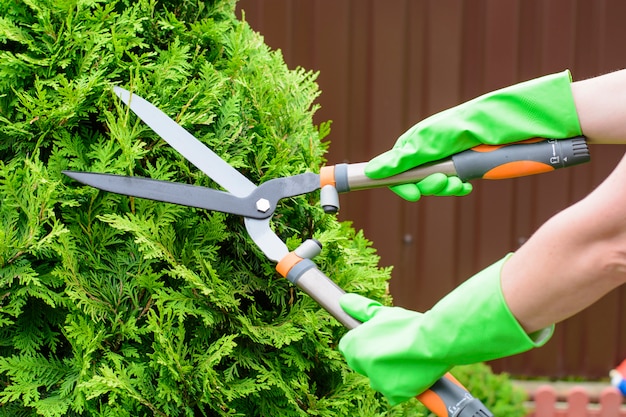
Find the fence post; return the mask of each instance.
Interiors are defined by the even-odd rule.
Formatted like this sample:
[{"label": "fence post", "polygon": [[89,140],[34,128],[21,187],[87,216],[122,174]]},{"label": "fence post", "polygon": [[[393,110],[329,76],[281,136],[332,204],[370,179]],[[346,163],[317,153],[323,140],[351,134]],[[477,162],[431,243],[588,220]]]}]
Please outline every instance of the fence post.
[{"label": "fence post", "polygon": [[587,391],[582,387],[577,386],[572,388],[569,392],[567,397],[568,409],[568,417],[588,417],[589,396]]},{"label": "fence post", "polygon": [[625,415],[620,410],[622,402],[622,394],[614,387],[610,387],[612,386],[606,388],[601,392],[599,400],[600,406],[600,412],[599,417],[619,417]]},{"label": "fence post", "polygon": [[535,410],[533,416],[536,417],[556,417],[555,412],[555,408],[557,396],[556,391],[552,386],[548,385],[543,385],[538,387],[534,394]]}]

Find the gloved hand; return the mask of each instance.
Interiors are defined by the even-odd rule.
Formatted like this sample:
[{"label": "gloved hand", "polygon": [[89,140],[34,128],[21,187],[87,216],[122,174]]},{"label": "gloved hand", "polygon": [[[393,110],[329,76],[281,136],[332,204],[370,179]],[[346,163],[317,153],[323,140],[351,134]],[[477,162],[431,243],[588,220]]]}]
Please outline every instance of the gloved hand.
[{"label": "gloved hand", "polygon": [[339,301],[345,311],[363,324],[348,332],[340,341],[339,348],[352,369],[368,377],[372,388],[383,393],[393,406],[422,393],[454,366],[486,361],[516,354],[544,344],[552,336],[553,326],[530,335],[525,332],[510,311],[504,300],[500,284],[500,271],[507,257],[475,275],[446,296],[431,309],[423,314],[397,307],[386,307],[373,300],[354,294],[345,294]]},{"label": "gloved hand", "polygon": [[459,177],[453,176],[447,176],[441,173],[436,173],[428,176],[420,181],[416,184],[408,184],[411,187],[403,187],[407,184],[391,187],[394,191],[397,187],[399,192],[403,192],[402,197],[410,201],[418,201],[423,196],[463,196],[469,194],[472,190],[472,185],[461,181]]},{"label": "gloved hand", "polygon": [[[392,149],[372,159],[365,168],[365,173],[369,178],[378,179],[394,175],[425,163],[441,159],[481,144],[497,145],[510,143],[537,137],[555,139],[561,139],[581,135],[581,130],[571,90],[571,77],[569,71],[542,77],[492,92],[422,120],[400,136]],[[420,194],[414,183],[391,187],[394,191],[404,198],[412,200]]]}]

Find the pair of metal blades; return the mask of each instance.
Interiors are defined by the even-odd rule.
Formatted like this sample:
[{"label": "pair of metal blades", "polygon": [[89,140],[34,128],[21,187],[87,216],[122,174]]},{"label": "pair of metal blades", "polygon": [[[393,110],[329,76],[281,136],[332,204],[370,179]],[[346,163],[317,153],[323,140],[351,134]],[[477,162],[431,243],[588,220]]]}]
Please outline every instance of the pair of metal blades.
[{"label": "pair of metal blades", "polygon": [[114,92],[135,114],[164,140],[194,165],[227,191],[221,191],[209,188],[138,177],[133,177],[87,172],[64,171],[64,174],[84,184],[103,190],[131,196],[242,215],[244,219],[247,232],[268,258],[277,262],[289,253],[287,247],[270,228],[270,220],[279,199],[313,191],[319,187],[319,176],[312,173],[269,181],[258,187],[158,108],[139,96],[119,87],[114,87]]}]

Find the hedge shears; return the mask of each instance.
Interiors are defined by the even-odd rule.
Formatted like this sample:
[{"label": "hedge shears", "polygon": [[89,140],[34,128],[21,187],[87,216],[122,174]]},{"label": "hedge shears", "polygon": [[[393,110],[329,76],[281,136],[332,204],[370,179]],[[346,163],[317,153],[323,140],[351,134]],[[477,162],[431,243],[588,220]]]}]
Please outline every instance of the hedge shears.
[{"label": "hedge shears", "polygon": [[[147,125],[190,162],[227,191],[154,179],[87,172],[63,171],[66,175],[81,183],[106,191],[131,196],[238,215],[243,217],[246,230],[253,241],[269,259],[277,263],[276,269],[280,274],[315,300],[344,326],[351,329],[361,324],[342,310],[338,300],[345,292],[322,272],[311,259],[321,251],[321,243],[310,238],[293,251],[271,230],[270,221],[279,202],[283,199],[320,190],[320,202],[326,212],[336,212],[339,207],[339,194],[351,191],[414,182],[434,173],[459,176],[463,181],[479,178],[498,179],[535,174],[587,162],[590,158],[584,137],[557,140],[539,139],[501,146],[480,146],[457,154],[447,159],[428,164],[389,178],[373,180],[364,175],[365,163],[333,165],[321,168],[319,174],[311,172],[269,180],[257,186],[159,109],[139,96],[119,87],[114,87],[115,94]],[[428,390],[416,397],[438,417],[455,417],[492,416],[488,409],[468,392],[451,374],[446,374]]]}]

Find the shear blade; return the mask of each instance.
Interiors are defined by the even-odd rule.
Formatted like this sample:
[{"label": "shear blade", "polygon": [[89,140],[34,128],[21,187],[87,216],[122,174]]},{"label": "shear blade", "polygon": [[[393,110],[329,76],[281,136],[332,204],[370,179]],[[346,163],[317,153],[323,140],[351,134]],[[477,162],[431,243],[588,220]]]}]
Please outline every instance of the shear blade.
[{"label": "shear blade", "polygon": [[272,230],[270,226],[270,219],[255,219],[247,217],[244,220],[247,232],[251,238],[255,243],[269,259],[275,262],[278,262],[284,258],[289,252],[289,251],[286,245]]},{"label": "shear blade", "polygon": [[155,106],[141,97],[115,85],[114,92],[135,114],[164,140],[194,165],[230,193],[240,197],[244,197],[250,194],[257,186],[235,169],[163,112]]},{"label": "shear blade", "polygon": [[130,196],[210,210],[228,213],[259,219],[271,216],[271,212],[264,213],[258,210],[250,200],[237,197],[225,192],[204,187],[138,177],[132,177],[108,174],[87,172],[63,171],[64,174],[79,182],[102,190]]}]

